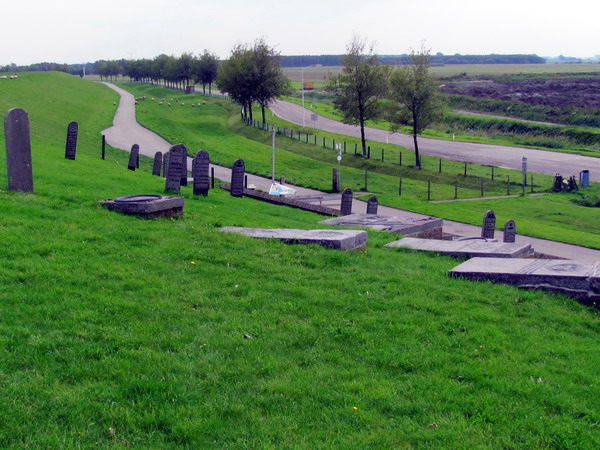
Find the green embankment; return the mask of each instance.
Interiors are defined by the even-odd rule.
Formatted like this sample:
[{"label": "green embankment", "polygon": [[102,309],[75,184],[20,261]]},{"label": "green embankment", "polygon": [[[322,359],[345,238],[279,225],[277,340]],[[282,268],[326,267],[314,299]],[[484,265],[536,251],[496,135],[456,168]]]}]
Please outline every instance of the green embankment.
[{"label": "green embankment", "polygon": [[[442,161],[442,174],[438,173],[440,159],[423,157],[424,170],[415,170],[412,152],[397,146],[373,143],[371,160],[354,155],[354,146],[358,140],[339,135],[317,131],[317,145],[307,143],[304,134],[300,140],[277,136],[276,176],[284,175],[287,182],[323,190],[331,189],[331,168],[337,166],[336,153],[331,148],[334,139],[339,143],[346,141],[347,152],[342,159],[342,184],[356,191],[365,190],[365,170],[368,170],[368,191],[377,195],[382,204],[434,215],[448,219],[479,225],[486,210],[490,208],[497,210],[499,230],[508,218],[516,221],[519,233],[596,248],[600,248],[600,230],[597,225],[600,215],[600,209],[580,207],[568,201],[574,196],[552,194],[521,199],[487,200],[442,204],[427,203],[428,182],[431,182],[431,200],[454,200],[456,182],[460,199],[480,197],[482,178],[485,198],[507,194],[506,177],[511,179],[510,194],[520,194],[523,188],[516,182],[521,179],[520,171],[495,169],[495,181],[491,182],[491,167],[468,165],[468,176],[464,177],[464,164],[446,160]],[[170,141],[184,143],[192,154],[199,149],[209,150],[212,161],[230,167],[237,158],[244,158],[247,171],[267,176],[271,175],[271,133],[244,125],[240,119],[239,110],[229,102],[195,96],[188,96],[158,87],[124,83],[120,85],[140,96],[160,98],[179,98],[180,102],[173,101],[171,108],[147,100],[138,106],[138,120]],[[534,174],[534,192],[548,192],[554,179],[550,176]],[[270,116],[268,122],[299,132],[300,128]],[[402,177],[402,195],[399,197],[399,177]],[[398,166],[400,151],[403,155],[403,167]],[[381,161],[381,148],[385,149],[385,162]],[[201,102],[201,106],[192,109],[191,103]],[[321,147],[325,136],[327,149]],[[525,192],[531,193],[531,187],[527,185]],[[309,142],[314,142],[314,136],[309,136]]]},{"label": "green embankment", "polygon": [[[149,174],[149,166],[133,173],[124,167],[125,153],[111,151],[104,162],[99,157],[99,131],[110,123],[115,95],[108,88],[59,74],[24,74],[18,84],[0,85],[0,111],[22,106],[32,117],[34,194],[6,192],[5,158],[0,158],[0,240],[0,424],[0,448],[46,448],[135,447],[139,448],[266,447],[329,448],[333,447],[558,448],[595,448],[599,446],[598,312],[559,295],[447,278],[446,271],[457,263],[449,258],[385,249],[383,244],[397,237],[370,231],[367,251],[342,253],[313,246],[295,246],[219,233],[217,225],[310,228],[321,216],[230,196],[223,190],[213,190],[207,198],[192,196],[190,188],[184,188],[185,217],[148,221],[112,213],[95,205],[98,200],[134,193],[162,193],[164,181]],[[80,143],[76,161],[64,160],[64,134],[68,121],[80,121]]]}]

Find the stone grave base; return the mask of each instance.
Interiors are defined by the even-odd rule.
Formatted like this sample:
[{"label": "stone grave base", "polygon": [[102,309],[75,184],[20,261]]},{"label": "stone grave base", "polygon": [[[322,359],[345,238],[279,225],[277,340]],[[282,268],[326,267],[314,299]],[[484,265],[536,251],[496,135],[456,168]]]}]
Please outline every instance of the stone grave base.
[{"label": "stone grave base", "polygon": [[400,218],[398,217],[367,214],[353,214],[318,222],[321,224],[341,226],[366,227],[381,231],[387,231],[408,236],[430,239],[443,239],[443,220],[438,218],[429,217],[421,219]]},{"label": "stone grave base", "polygon": [[133,195],[105,200],[98,203],[110,210],[130,215],[135,215],[144,218],[151,219],[161,217],[170,217],[183,215],[184,197],[173,197],[157,195]]},{"label": "stone grave base", "polygon": [[[337,216],[340,214],[340,210],[324,206],[313,204],[298,200],[293,197],[287,197],[272,195],[255,189],[243,188],[243,195],[250,198],[274,204],[287,206],[317,213],[322,215],[331,216]],[[221,184],[221,188],[231,191],[230,184]]]},{"label": "stone grave base", "polygon": [[457,257],[472,258],[477,256],[495,258],[514,258],[526,256],[532,253],[532,248],[530,244],[510,243],[504,243],[486,240],[487,239],[472,239],[460,241],[432,240],[407,237],[384,245],[391,248],[399,247],[432,252],[436,252],[448,256]]},{"label": "stone grave base", "polygon": [[517,259],[483,258],[478,257],[471,259],[448,271],[451,277],[460,277],[470,279],[491,281],[519,286],[520,288],[546,290],[570,295],[585,304],[600,304],[600,262],[593,263],[570,260],[528,259]]},{"label": "stone grave base", "polygon": [[368,236],[365,231],[351,230],[310,230],[288,229],[269,229],[238,227],[221,227],[220,230],[226,232],[239,233],[251,237],[258,238],[277,239],[287,243],[310,244],[315,244],[334,249],[341,250],[349,250],[365,248]]}]

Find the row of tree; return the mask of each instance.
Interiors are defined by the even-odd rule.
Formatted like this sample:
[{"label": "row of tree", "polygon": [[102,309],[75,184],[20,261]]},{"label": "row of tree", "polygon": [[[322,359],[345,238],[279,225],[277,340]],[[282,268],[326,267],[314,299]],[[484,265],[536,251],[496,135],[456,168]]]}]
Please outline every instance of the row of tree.
[{"label": "row of tree", "polygon": [[394,131],[403,125],[411,125],[415,152],[415,162],[417,167],[421,167],[417,137],[429,124],[442,118],[446,109],[440,95],[438,79],[429,72],[430,62],[429,51],[422,46],[419,51],[413,51],[410,56],[410,65],[394,68],[382,64],[372,45],[367,49],[366,41],[355,35],[347,45],[347,53],[342,59],[343,69],[340,74],[329,79],[327,89],[332,95],[334,108],[342,114],[344,123],[358,125],[360,129],[363,155],[367,154],[366,141],[364,129],[367,121],[378,118],[385,118],[390,122]]},{"label": "row of tree", "polygon": [[96,61],[96,72],[101,78],[112,79],[120,74],[129,77],[132,81],[148,83],[163,84],[169,87],[182,89],[193,82],[202,85],[205,94],[207,85],[210,93],[216,78],[219,61],[216,55],[205,49],[202,55],[196,56],[191,53],[185,53],[178,57],[162,54],[152,59],[147,59],[112,61]]}]

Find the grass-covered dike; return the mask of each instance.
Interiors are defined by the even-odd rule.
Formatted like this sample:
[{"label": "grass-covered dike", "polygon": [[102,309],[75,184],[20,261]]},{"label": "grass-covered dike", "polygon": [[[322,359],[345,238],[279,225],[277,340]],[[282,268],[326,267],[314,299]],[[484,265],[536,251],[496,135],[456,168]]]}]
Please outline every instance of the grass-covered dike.
[{"label": "grass-covered dike", "polygon": [[[230,196],[226,191],[212,190],[208,198],[191,196],[191,187],[184,188],[185,215],[182,219],[146,221],[109,212],[96,206],[97,200],[135,193],[162,193],[164,181],[150,175],[149,166],[135,172],[127,171],[125,154],[112,150],[105,161],[100,160],[99,131],[111,123],[114,95],[108,88],[61,74],[22,75],[27,94],[0,84],[0,110],[21,107],[31,114],[35,195],[6,192],[5,158],[0,158],[0,278],[0,448],[136,447],[140,448],[279,447],[594,448],[599,445],[598,312],[562,296],[447,278],[446,273],[457,262],[447,258],[382,248],[396,236],[370,231],[367,251],[343,253],[312,246],[293,246],[218,232],[220,225],[313,228],[321,216]],[[80,122],[80,143],[76,161],[64,160],[66,126],[72,119]]]}]

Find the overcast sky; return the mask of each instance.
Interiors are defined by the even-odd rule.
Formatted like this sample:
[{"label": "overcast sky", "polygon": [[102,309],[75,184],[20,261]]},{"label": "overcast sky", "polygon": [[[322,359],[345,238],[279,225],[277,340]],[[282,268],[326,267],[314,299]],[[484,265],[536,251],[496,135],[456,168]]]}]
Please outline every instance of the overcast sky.
[{"label": "overcast sky", "polygon": [[319,54],[342,54],[352,33],[358,33],[370,41],[375,41],[378,54],[400,54],[419,47],[422,40],[435,53],[490,54],[533,53],[543,56],[567,56],[586,57],[600,54],[600,0],[452,0],[300,0],[293,2],[282,0],[95,0],[4,0],[0,9],[0,65],[11,63],[22,65],[44,61],[64,63],[92,62],[101,59],[152,58],[162,53],[177,56],[185,52],[201,53],[205,48],[222,58],[226,58],[234,44],[262,37],[284,55]]}]

